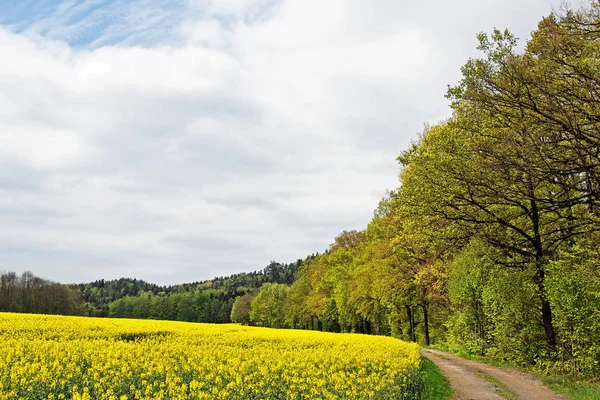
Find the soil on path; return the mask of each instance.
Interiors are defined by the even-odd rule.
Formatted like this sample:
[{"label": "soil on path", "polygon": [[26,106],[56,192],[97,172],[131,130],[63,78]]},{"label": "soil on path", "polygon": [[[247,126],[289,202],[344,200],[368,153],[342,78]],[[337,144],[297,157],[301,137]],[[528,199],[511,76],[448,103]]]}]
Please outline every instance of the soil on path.
[{"label": "soil on path", "polygon": [[501,400],[505,399],[514,400],[520,399],[529,400],[564,400],[565,398],[544,387],[540,381],[533,376],[510,369],[500,368],[472,361],[444,352],[422,348],[422,354],[438,366],[449,381],[454,391],[454,400]]}]

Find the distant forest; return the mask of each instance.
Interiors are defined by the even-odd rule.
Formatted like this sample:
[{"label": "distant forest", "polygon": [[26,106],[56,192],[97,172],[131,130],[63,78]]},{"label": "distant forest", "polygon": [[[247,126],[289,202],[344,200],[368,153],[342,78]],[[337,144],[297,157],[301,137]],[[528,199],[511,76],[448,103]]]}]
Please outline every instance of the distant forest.
[{"label": "distant forest", "polygon": [[297,278],[300,267],[319,255],[315,254],[288,264],[283,264],[273,261],[262,270],[246,273],[241,273],[198,282],[167,286],[161,286],[136,279],[124,278],[116,280],[100,280],[88,283],[63,285],[37,277],[30,272],[26,272],[21,275],[11,272],[0,273],[0,312],[16,312],[50,314],[81,315],[100,317],[158,319],[213,323],[229,323],[233,304],[237,297],[256,291],[265,283],[273,283],[291,285]]},{"label": "distant forest", "polygon": [[273,261],[262,270],[253,272],[236,274],[204,281],[170,286],[159,286],[134,279],[123,279],[108,281],[101,280],[85,284],[69,285],[69,287],[81,293],[89,316],[106,316],[120,318],[160,319],[212,323],[229,323],[234,300],[238,297],[258,289],[265,283],[273,283],[291,285],[297,278],[300,267],[318,255],[312,255],[303,260],[299,259],[295,263],[283,264]]},{"label": "distant forest", "polygon": [[[264,326],[389,335],[429,345],[435,343],[446,348],[508,360],[517,365],[533,366],[545,372],[562,371],[577,377],[600,377],[600,4],[595,1],[580,9],[563,9],[542,19],[521,52],[512,33],[498,30],[478,36],[480,57],[468,60],[462,68],[462,79],[447,91],[453,116],[432,126],[426,126],[416,142],[398,156],[400,185],[382,199],[366,229],[339,233],[326,252],[289,264],[273,263],[262,271],[167,288],[134,280],[102,281],[65,288],[29,276],[1,275],[0,309],[29,312],[54,312],[64,305],[64,312],[103,316],[174,319],[209,322],[234,322]],[[84,306],[73,301],[73,293],[78,293]]]}]

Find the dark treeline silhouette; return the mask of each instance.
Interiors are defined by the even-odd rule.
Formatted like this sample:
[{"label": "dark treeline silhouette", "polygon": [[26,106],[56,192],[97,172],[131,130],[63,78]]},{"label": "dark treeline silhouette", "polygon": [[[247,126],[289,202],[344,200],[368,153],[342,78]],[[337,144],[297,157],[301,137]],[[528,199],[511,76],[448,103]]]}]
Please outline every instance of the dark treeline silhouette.
[{"label": "dark treeline silhouette", "polygon": [[60,284],[37,277],[32,273],[27,271],[19,275],[13,272],[0,272],[0,312],[34,313],[43,314],[82,315],[86,314],[86,308],[81,294],[65,285]]}]

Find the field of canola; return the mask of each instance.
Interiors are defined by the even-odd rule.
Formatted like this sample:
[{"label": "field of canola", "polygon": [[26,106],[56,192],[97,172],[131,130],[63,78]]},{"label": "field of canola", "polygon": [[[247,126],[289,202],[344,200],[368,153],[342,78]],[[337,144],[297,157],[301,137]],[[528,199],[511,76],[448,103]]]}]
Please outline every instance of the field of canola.
[{"label": "field of canola", "polygon": [[414,372],[420,361],[418,345],[385,337],[246,327],[235,325],[216,325],[161,321],[89,318],[0,313],[0,399],[275,399],[402,398],[413,383]]}]

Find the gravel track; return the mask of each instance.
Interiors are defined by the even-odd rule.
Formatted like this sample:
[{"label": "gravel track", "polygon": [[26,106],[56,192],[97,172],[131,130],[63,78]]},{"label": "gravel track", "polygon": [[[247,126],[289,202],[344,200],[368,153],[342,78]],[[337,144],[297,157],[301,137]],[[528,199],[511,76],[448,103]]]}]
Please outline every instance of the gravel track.
[{"label": "gravel track", "polygon": [[493,366],[472,361],[447,353],[435,350],[422,349],[422,354],[438,366],[449,381],[454,391],[454,400],[501,400],[505,399],[542,400],[565,400],[565,397],[559,395],[547,388],[535,377],[518,371]]}]

